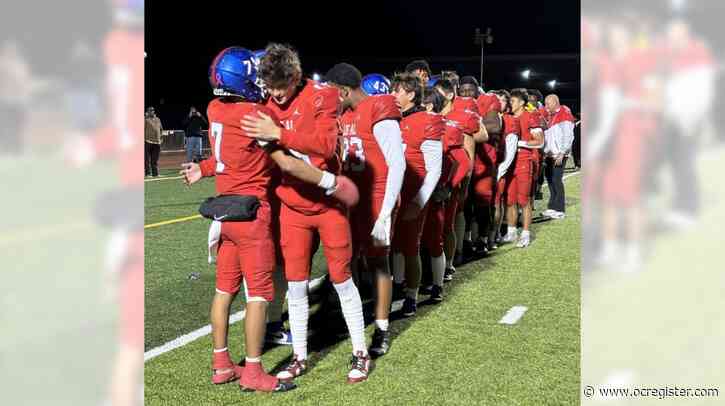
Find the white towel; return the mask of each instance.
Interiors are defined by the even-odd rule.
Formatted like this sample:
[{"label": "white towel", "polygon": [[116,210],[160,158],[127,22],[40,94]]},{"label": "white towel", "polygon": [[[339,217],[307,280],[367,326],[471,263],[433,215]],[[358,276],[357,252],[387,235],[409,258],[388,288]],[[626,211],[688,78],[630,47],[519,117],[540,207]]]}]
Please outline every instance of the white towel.
[{"label": "white towel", "polygon": [[209,229],[208,240],[208,261],[210,265],[216,262],[216,256],[218,252],[221,232],[221,228],[222,224],[220,221],[212,221]]}]

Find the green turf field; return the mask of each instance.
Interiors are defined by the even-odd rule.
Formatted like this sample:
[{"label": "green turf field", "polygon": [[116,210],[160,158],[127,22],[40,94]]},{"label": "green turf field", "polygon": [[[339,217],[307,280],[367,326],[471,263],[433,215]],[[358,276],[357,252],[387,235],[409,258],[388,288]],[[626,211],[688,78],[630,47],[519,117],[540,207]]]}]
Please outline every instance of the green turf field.
[{"label": "green turf field", "polygon": [[[376,361],[376,367],[367,383],[351,386],[345,383],[350,351],[349,340],[311,340],[311,346],[318,350],[311,353],[311,370],[298,380],[299,388],[289,393],[277,395],[241,393],[236,384],[215,387],[209,383],[211,339],[206,336],[145,363],[145,400],[147,405],[320,404],[411,404],[566,405],[579,403],[580,360],[579,317],[580,228],[579,175],[567,178],[567,219],[533,225],[534,242],[526,251],[504,246],[488,258],[460,267],[453,282],[446,285],[446,300],[438,306],[420,305],[416,318],[396,320],[390,325],[394,336],[390,354]],[[206,245],[207,219],[194,220],[146,229],[146,300],[145,305],[146,351],[207,324],[214,279],[213,268],[206,264]],[[204,198],[213,194],[213,181],[205,180],[191,188],[184,187],[178,179],[146,182],[146,224],[193,215]],[[289,358],[290,347],[275,347],[264,353],[264,363],[267,369],[279,367]],[[230,328],[230,350],[235,359],[243,354],[243,323],[237,323]],[[499,319],[514,305],[528,306],[529,310],[515,326],[498,325]],[[199,280],[188,280],[190,272],[202,272]],[[316,274],[324,271],[323,260],[315,264]],[[239,300],[232,311],[240,310],[242,304]],[[372,325],[367,327],[368,338],[372,332]]]}]

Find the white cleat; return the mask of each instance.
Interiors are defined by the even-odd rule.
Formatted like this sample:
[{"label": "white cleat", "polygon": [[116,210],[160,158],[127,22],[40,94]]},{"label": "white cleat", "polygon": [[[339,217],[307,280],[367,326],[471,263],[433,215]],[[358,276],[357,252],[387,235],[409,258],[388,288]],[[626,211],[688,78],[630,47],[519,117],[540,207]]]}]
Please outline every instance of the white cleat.
[{"label": "white cleat", "polygon": [[515,231],[511,231],[513,232],[507,232],[507,233],[501,240],[502,243],[511,243],[517,240],[518,236],[518,233]]},{"label": "white cleat", "polygon": [[543,216],[550,217],[554,214],[558,212],[552,209],[546,209],[548,210],[544,210],[541,214]]},{"label": "white cleat", "polygon": [[518,241],[518,242],[516,245],[517,248],[524,248],[529,246],[530,244],[530,235],[524,235],[522,234]]}]

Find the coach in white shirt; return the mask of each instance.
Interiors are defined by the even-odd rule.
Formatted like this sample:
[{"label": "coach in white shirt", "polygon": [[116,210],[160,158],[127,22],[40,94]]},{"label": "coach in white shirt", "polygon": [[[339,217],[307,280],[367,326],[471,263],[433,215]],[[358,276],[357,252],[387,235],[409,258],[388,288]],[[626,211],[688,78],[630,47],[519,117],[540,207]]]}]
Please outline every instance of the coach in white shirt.
[{"label": "coach in white shirt", "polygon": [[550,198],[548,204],[548,208],[542,215],[559,219],[564,217],[565,207],[565,196],[563,180],[563,174],[567,158],[570,154],[574,138],[574,129],[575,119],[568,107],[560,105],[558,95],[550,94],[545,99],[545,106],[549,116],[549,127],[545,131],[545,139],[544,152],[546,159],[545,174],[550,192]]}]

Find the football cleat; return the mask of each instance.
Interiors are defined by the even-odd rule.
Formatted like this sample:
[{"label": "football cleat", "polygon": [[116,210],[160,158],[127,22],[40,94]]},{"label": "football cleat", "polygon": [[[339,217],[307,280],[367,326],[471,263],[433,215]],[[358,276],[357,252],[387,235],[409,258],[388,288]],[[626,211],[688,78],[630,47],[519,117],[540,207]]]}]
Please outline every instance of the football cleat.
[{"label": "football cleat", "polygon": [[443,287],[441,286],[434,285],[431,290],[431,294],[430,297],[431,301],[439,303],[443,301],[443,297],[442,293],[443,291]]},{"label": "football cleat", "polygon": [[444,274],[444,282],[449,282],[453,280],[453,275],[454,275],[456,271],[455,268],[451,267],[452,268],[446,268]]},{"label": "football cleat", "polygon": [[400,300],[405,298],[405,287],[404,283],[397,283],[393,282],[393,287],[392,300],[395,301]]},{"label": "football cleat", "polygon": [[265,335],[265,342],[267,343],[281,345],[292,345],[292,336],[290,330],[284,329],[281,323],[268,323]]},{"label": "football cleat", "polygon": [[403,316],[408,317],[414,316],[416,314],[417,308],[416,300],[412,298],[408,297],[407,296],[404,300],[402,308],[402,312]]},{"label": "football cleat", "polygon": [[390,347],[390,332],[381,330],[376,328],[373,335],[371,345],[369,351],[377,356],[381,356],[387,353]]},{"label": "football cleat", "polygon": [[542,212],[541,215],[546,217],[550,217],[554,214],[558,212],[557,211],[552,209],[547,209]]},{"label": "football cleat", "polygon": [[347,377],[347,383],[356,383],[361,382],[367,380],[369,374],[373,366],[372,361],[368,353],[364,355],[362,351],[359,351],[353,355],[351,361],[351,367]]},{"label": "football cleat", "polygon": [[304,374],[307,369],[307,360],[298,360],[297,355],[294,355],[292,361],[281,371],[276,375],[277,379],[284,381],[290,381]]},{"label": "football cleat", "polygon": [[529,246],[530,244],[530,235],[528,235],[522,234],[518,241],[518,243],[516,245],[517,248],[524,248]]},{"label": "football cleat", "polygon": [[332,196],[341,202],[348,207],[354,207],[358,203],[359,199],[359,192],[357,186],[349,178],[345,176],[340,175],[336,177],[336,185],[332,194]]},{"label": "football cleat", "polygon": [[427,285],[429,286],[420,286],[418,291],[419,293],[420,294],[428,296],[431,294],[432,289],[432,285]]},{"label": "football cleat", "polygon": [[265,392],[285,392],[296,388],[296,386],[293,382],[280,380],[266,373],[261,369],[256,372],[251,372],[249,367],[245,367],[244,371],[239,382],[240,389],[245,392],[252,392],[256,391]]},{"label": "football cleat", "polygon": [[510,243],[516,241],[518,237],[518,235],[517,231],[510,231],[502,238],[501,242],[504,243]]},{"label": "football cleat", "polygon": [[229,383],[235,381],[241,377],[244,368],[241,366],[228,363],[223,364],[215,363],[212,367],[212,375],[211,379],[212,383],[216,385]]}]

